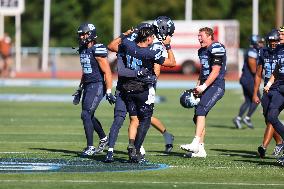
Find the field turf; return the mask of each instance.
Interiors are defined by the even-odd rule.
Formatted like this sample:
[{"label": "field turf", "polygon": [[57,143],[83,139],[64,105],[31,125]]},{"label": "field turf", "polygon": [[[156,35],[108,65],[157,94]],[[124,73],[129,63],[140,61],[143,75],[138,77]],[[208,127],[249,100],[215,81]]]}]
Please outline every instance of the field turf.
[{"label": "field turf", "polygon": [[[122,188],[126,189],[155,188],[200,188],[204,189],[209,188],[227,189],[232,188],[284,188],[284,169],[275,162],[275,158],[271,155],[275,144],[272,140],[265,159],[259,159],[256,152],[257,147],[261,144],[265,127],[260,106],[252,117],[255,129],[245,128],[237,131],[232,124],[232,118],[237,114],[242,98],[241,91],[235,90],[227,90],[223,98],[208,115],[207,122],[205,147],[208,155],[207,159],[189,159],[183,158],[184,152],[178,148],[180,144],[191,142],[194,132],[194,128],[192,120],[193,111],[182,108],[179,104],[179,96],[182,91],[181,89],[158,89],[158,95],[166,97],[167,102],[156,104],[154,115],[162,120],[169,132],[173,133],[175,137],[173,152],[169,155],[164,155],[164,141],[162,135],[153,128],[150,129],[144,144],[148,160],[153,163],[167,164],[170,168],[158,170],[82,173],[76,172],[6,173],[0,173],[0,188],[6,189],[19,188],[39,188],[43,189],[48,188],[77,188]],[[0,101],[0,158],[49,159],[57,159],[72,160],[78,158],[78,154],[85,146],[85,138],[82,123],[80,117],[80,106],[75,106],[71,103],[49,102],[18,102]],[[55,94],[73,94],[73,88],[37,88],[15,87],[0,87],[0,94],[6,93]],[[128,143],[127,134],[128,119],[121,130],[115,150],[115,160],[127,160],[126,148]],[[103,100],[96,114],[103,125],[107,134],[113,119],[113,107]],[[93,161],[103,161],[105,153],[94,156]],[[118,161],[108,166],[113,167],[121,165]],[[95,146],[99,139],[95,134]]]}]

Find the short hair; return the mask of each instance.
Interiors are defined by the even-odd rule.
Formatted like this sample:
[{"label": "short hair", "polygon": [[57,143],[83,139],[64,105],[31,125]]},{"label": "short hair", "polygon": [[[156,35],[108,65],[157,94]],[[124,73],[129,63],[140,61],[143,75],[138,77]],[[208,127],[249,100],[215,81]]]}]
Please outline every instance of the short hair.
[{"label": "short hair", "polygon": [[199,31],[200,32],[204,32],[207,34],[205,35],[211,36],[211,39],[214,40],[214,32],[212,28],[206,27],[202,27],[204,28],[200,28]]},{"label": "short hair", "polygon": [[137,36],[135,40],[136,43],[143,42],[145,42],[147,39],[147,37],[152,36],[154,33],[154,31],[152,27],[144,27],[140,29],[139,30],[137,34]]}]

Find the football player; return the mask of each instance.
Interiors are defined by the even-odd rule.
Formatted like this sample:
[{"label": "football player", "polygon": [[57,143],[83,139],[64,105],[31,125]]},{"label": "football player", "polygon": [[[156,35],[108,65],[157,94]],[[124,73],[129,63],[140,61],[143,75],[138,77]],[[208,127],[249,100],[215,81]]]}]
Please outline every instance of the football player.
[{"label": "football player", "polygon": [[[275,49],[279,42],[279,34],[278,30],[274,29],[266,35],[266,47],[260,49],[259,54],[259,60],[255,77],[254,85],[253,102],[260,104],[260,99],[258,95],[259,87],[261,82],[263,70],[264,70],[264,86],[266,85],[273,71],[274,71],[277,60],[276,52]],[[271,123],[267,122],[267,112],[268,106],[270,102],[271,92],[276,89],[274,85],[270,89],[269,93],[263,93],[262,97],[261,102],[263,109],[263,113],[267,127],[266,128],[262,144],[258,148],[258,153],[261,159],[265,157],[266,150],[273,136],[276,142],[276,146],[274,149],[274,155],[278,155],[283,147],[282,140],[280,136],[274,129]]]},{"label": "football player", "polygon": [[204,145],[206,117],[209,112],[217,102],[223,97],[225,90],[225,80],[224,78],[226,70],[226,52],[225,48],[222,44],[218,42],[214,42],[214,33],[212,29],[207,27],[199,29],[198,39],[200,43],[201,47],[198,51],[198,55],[200,60],[201,65],[201,69],[198,81],[194,91],[195,96],[200,96],[200,102],[196,105],[193,120],[196,126],[195,136],[190,144],[184,144],[179,147],[184,150],[190,152],[184,156],[187,157],[199,157],[204,158],[208,155],[205,150]]},{"label": "football player", "polygon": [[[114,115],[114,121],[111,127],[109,135],[109,148],[106,157],[105,162],[114,162],[113,154],[113,150],[115,143],[117,139],[118,133],[125,119],[127,113],[125,103],[121,96],[120,87],[124,81],[123,76],[132,77],[141,77],[147,74],[147,71],[143,70],[137,71],[139,70],[133,70],[129,69],[126,74],[120,73],[118,80],[116,93],[117,99],[115,106]],[[123,34],[119,37],[113,40],[108,46],[109,50],[114,52],[118,52],[118,48],[122,40],[126,40],[133,41],[137,36],[138,30],[144,27],[152,27],[152,25],[147,23],[141,23],[133,31],[129,30]],[[165,144],[165,152],[170,153],[173,147],[174,136],[168,132],[165,127],[159,119],[152,117],[151,120],[151,125],[155,127],[164,136]],[[165,39],[165,35],[171,35],[174,31],[174,25],[169,25],[172,22],[168,22],[170,19],[162,16],[157,18],[157,20],[161,18],[165,18],[162,23],[161,21],[156,22],[159,26],[163,26],[164,30],[160,30],[155,32],[159,37],[163,36]],[[137,116],[130,116],[129,135],[129,143],[132,147],[134,145],[138,124],[139,126],[139,121]],[[161,42],[154,41],[155,48],[158,49],[165,50]],[[160,65],[155,64],[155,75],[158,77],[160,73]],[[118,65],[120,70],[125,65]],[[170,23],[165,25],[166,22]],[[168,28],[171,26],[170,31]],[[141,151],[145,151],[142,148]]]},{"label": "football player", "polygon": [[82,68],[82,75],[80,83],[79,88],[75,93],[73,102],[75,105],[79,103],[81,95],[83,92],[82,103],[82,107],[81,118],[83,122],[86,137],[87,141],[87,147],[82,151],[81,157],[85,157],[92,156],[96,153],[96,149],[93,145],[93,133],[95,129],[100,139],[99,146],[98,148],[102,148],[106,146],[108,142],[108,138],[105,133],[99,121],[95,116],[95,112],[105,94],[108,101],[111,104],[115,103],[115,97],[111,94],[112,84],[112,75],[109,64],[107,60],[107,50],[105,46],[96,42],[97,35],[96,32],[96,28],[93,24],[89,23],[85,23],[79,26],[77,31],[79,44],[79,49],[80,61]]},{"label": "football player", "polygon": [[[156,77],[154,71],[154,64],[156,63],[171,67],[176,65],[174,56],[170,46],[170,35],[163,42],[167,50],[168,58],[162,57],[162,50],[159,48],[155,48],[152,44],[155,37],[153,27],[142,27],[138,32],[136,37],[131,40],[127,39],[127,37],[121,40],[118,52],[118,75],[120,76],[124,75],[124,80],[120,90],[119,90],[125,103],[130,116],[138,116],[139,124],[136,135],[134,145],[129,145],[128,149],[130,161],[135,162],[143,161],[140,151],[143,142],[150,125],[152,116],[155,97],[155,91],[154,86],[156,82]],[[126,76],[123,72],[125,68],[142,72],[147,69],[148,71],[147,76],[137,77]]]},{"label": "football player", "polygon": [[[252,101],[253,92],[254,86],[254,78],[256,71],[257,64],[258,58],[258,53],[262,43],[262,38],[258,35],[252,35],[250,38],[250,47],[245,51],[244,58],[244,62],[242,70],[242,74],[240,80],[240,84],[242,85],[243,93],[245,101],[244,102],[240,107],[238,116],[236,116],[233,120],[233,122],[238,130],[242,128],[242,122],[247,125],[247,127],[252,129],[254,128],[251,119],[252,114],[254,113],[258,105]],[[247,114],[243,119],[243,115],[244,115],[247,110]],[[260,96],[259,90],[257,94],[259,98]]]},{"label": "football player", "polygon": [[[281,136],[282,140],[284,139],[284,126],[278,117],[284,106],[284,26],[283,26],[279,28],[280,39],[280,43],[276,48],[276,52],[278,60],[275,68],[269,80],[264,88],[264,92],[269,92],[271,87],[272,87],[272,84],[276,85],[277,90],[275,90],[271,91],[271,100],[268,109],[267,117],[267,121],[271,123],[277,133]],[[277,162],[281,164],[282,165],[284,165],[284,157],[282,154],[282,157],[278,158]]]}]

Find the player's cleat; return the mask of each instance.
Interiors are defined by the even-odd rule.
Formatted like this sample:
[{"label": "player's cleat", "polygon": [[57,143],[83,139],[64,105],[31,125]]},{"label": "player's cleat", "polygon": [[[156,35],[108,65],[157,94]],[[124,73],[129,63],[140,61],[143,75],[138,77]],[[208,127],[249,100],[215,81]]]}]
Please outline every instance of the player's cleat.
[{"label": "player's cleat", "polygon": [[144,155],[140,154],[136,155],[138,156],[137,159],[137,163],[141,164],[145,164],[149,162],[146,158],[145,160],[145,153]]},{"label": "player's cleat", "polygon": [[173,145],[171,144],[166,144],[165,147],[165,153],[170,153],[172,151],[173,147]]},{"label": "player's cleat", "polygon": [[254,127],[252,123],[250,118],[243,118],[243,120],[242,120],[245,125],[247,125],[248,128],[253,129],[254,129]]},{"label": "player's cleat", "polygon": [[275,146],[273,153],[274,156],[279,156],[281,152],[282,150],[283,152],[284,147],[284,143],[280,144],[279,144]]},{"label": "player's cleat", "polygon": [[238,129],[242,129],[241,120],[240,118],[236,117],[233,119],[233,122],[236,128]]},{"label": "player's cleat", "polygon": [[89,157],[95,155],[96,151],[95,147],[91,146],[87,146],[89,147],[86,147],[83,151],[80,156],[83,158],[85,157]]},{"label": "player's cleat", "polygon": [[112,151],[108,151],[106,155],[106,160],[105,158],[104,162],[109,163],[114,162],[113,152]]},{"label": "player's cleat", "polygon": [[196,158],[194,157],[201,158],[206,158],[207,154],[204,148],[204,145],[199,145],[199,151],[197,153],[191,152],[189,152],[185,154],[184,155],[185,158]]},{"label": "player's cleat", "polygon": [[266,147],[265,149],[262,145],[258,147],[258,154],[260,158],[264,158],[265,157],[266,149]]},{"label": "player's cleat", "polygon": [[165,140],[167,141],[165,147],[165,153],[170,153],[171,152],[173,148],[174,136],[171,134],[169,134],[165,136]]},{"label": "player's cleat", "polygon": [[136,150],[134,145],[129,144],[127,148],[128,152],[129,160],[130,163],[137,163],[138,162],[137,157]]},{"label": "player's cleat", "polygon": [[183,150],[190,152],[198,153],[199,149],[199,144],[197,143],[192,143],[188,144],[184,144],[180,145],[180,148]]},{"label": "player's cleat", "polygon": [[99,142],[99,144],[97,148],[96,153],[100,153],[104,151],[104,150],[108,144],[109,141],[107,136],[106,139],[101,139]]},{"label": "player's cleat", "polygon": [[283,166],[284,166],[284,155],[283,155],[279,158],[278,158],[276,162]]}]

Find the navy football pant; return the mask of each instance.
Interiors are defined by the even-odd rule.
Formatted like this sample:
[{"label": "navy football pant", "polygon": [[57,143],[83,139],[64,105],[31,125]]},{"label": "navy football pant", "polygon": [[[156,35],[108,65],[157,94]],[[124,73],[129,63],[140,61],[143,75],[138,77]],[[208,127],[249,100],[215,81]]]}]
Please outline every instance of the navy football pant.
[{"label": "navy football pant", "polygon": [[87,141],[87,146],[92,146],[93,144],[93,134],[94,130],[96,131],[100,138],[100,139],[105,137],[106,136],[102,127],[100,123],[94,115],[97,108],[104,95],[104,89],[103,84],[102,82],[99,82],[95,83],[89,83],[84,85],[83,95],[82,100],[82,107],[81,118],[83,122],[86,137]]},{"label": "navy football pant", "polygon": [[201,97],[200,102],[196,107],[195,110],[194,122],[195,121],[196,116],[206,116],[213,107],[217,102],[219,100],[223,97],[225,90],[217,86],[210,86],[204,93]]},{"label": "navy football pant", "polygon": [[117,140],[118,135],[119,131],[122,126],[126,116],[127,112],[126,105],[124,101],[121,93],[117,89],[116,94],[116,101],[114,111],[114,120],[110,129],[109,138],[109,148],[114,148],[116,140]]},{"label": "navy football pant", "polygon": [[[241,83],[243,90],[244,99],[245,99],[244,103],[241,105],[238,116],[241,117],[244,115],[247,110],[248,110],[247,115],[249,117],[253,116],[252,115],[255,111],[258,105],[252,101],[253,93],[253,84],[250,82],[245,83],[241,82]],[[258,91],[258,97],[260,97],[260,93]]]},{"label": "navy football pant", "polygon": [[134,145],[138,153],[143,143],[151,123],[151,119],[153,112],[154,103],[150,104],[148,104],[144,103],[148,100],[149,90],[145,91],[140,93],[132,94],[127,94],[126,98],[127,108],[128,111],[130,116],[135,116],[136,114],[139,120],[139,125],[138,127]]},{"label": "navy football pant", "polygon": [[271,101],[269,105],[269,107],[267,117],[267,121],[271,123],[278,134],[281,136],[282,140],[284,140],[284,126],[281,122],[278,117],[280,113],[283,109],[284,103],[284,96],[277,91],[275,91],[272,96]]}]

